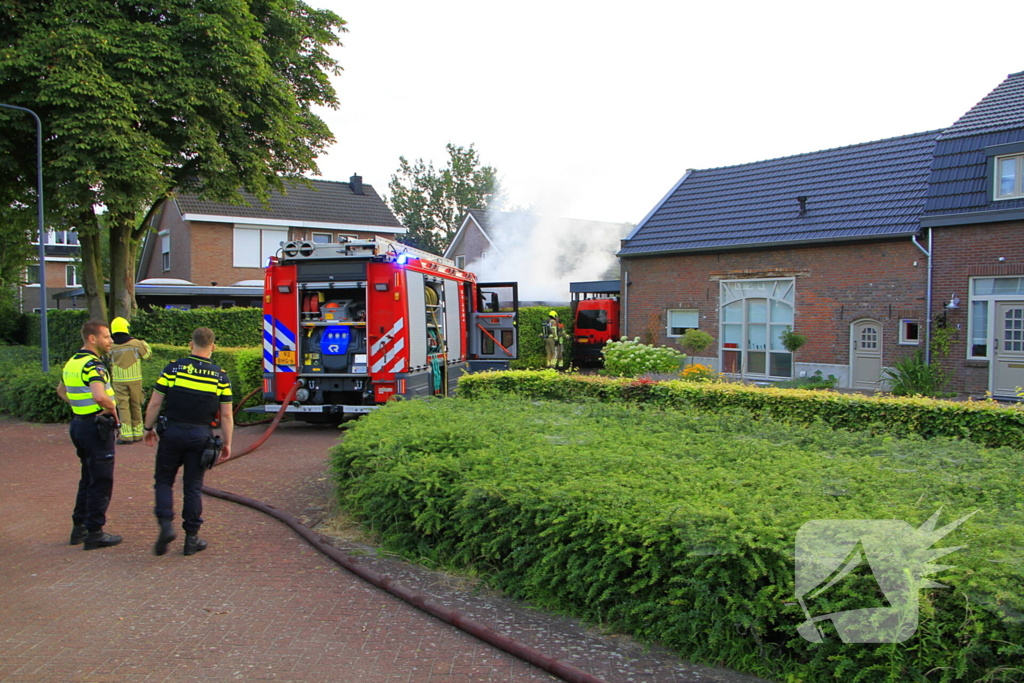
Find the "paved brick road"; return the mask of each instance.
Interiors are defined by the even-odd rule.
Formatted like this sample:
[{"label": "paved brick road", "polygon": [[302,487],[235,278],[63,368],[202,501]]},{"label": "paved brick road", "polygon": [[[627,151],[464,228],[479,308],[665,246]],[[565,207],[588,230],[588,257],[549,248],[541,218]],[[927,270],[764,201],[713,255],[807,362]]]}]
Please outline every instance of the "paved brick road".
[{"label": "paved brick road", "polygon": [[[151,510],[153,450],[141,444],[119,447],[107,530],[126,537],[121,546],[87,552],[67,545],[78,466],[64,425],[32,425],[0,417],[0,653],[0,681],[50,683],[252,681],[357,683],[400,682],[450,683],[556,681],[554,677],[446,625],[337,568],[278,521],[247,508],[206,496],[202,536],[210,542],[209,550],[189,558],[181,556],[182,533],[163,558],[150,553],[157,529]],[[449,605],[615,683],[748,683],[758,679],[689,664],[620,639],[603,637],[560,618],[464,594],[448,599]],[[337,429],[287,423],[255,454],[214,469],[207,477],[208,485],[262,500],[315,524],[323,515],[330,491],[324,468],[327,449],[338,437]],[[421,571],[397,562],[376,568],[418,589]],[[256,439],[262,427],[240,429],[236,442],[243,447]],[[180,480],[174,500],[180,511]],[[421,589],[431,590],[428,576]]]},{"label": "paved brick road", "polygon": [[[181,556],[181,536],[163,558],[150,554],[157,527],[152,517],[152,450],[141,444],[118,448],[113,501],[106,530],[126,537],[119,547],[86,552],[66,545],[78,469],[64,425],[28,425],[5,418],[0,423],[0,681],[64,682],[322,681],[463,683],[469,681],[550,681],[556,679],[416,610],[337,568],[275,520],[241,506],[206,497],[203,536],[211,542],[208,551],[189,558]],[[298,514],[316,515],[324,499],[323,457],[338,431],[301,426],[281,433],[256,454],[213,470],[207,480],[210,485],[255,497]],[[239,444],[247,444],[257,436],[252,428],[240,431]]]}]

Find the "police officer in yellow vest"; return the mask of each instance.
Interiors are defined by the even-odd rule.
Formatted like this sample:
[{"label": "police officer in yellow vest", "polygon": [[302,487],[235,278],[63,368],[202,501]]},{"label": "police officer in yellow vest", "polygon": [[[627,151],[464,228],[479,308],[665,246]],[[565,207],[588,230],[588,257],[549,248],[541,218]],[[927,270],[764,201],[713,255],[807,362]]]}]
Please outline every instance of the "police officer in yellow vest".
[{"label": "police officer in yellow vest", "polygon": [[121,429],[119,445],[142,441],[144,436],[142,406],[143,398],[141,361],[149,358],[152,354],[150,347],[145,341],[132,337],[129,332],[129,323],[124,317],[116,317],[112,322],[110,328],[114,343],[110,352],[111,362],[111,372]]},{"label": "police officer in yellow vest", "polygon": [[56,387],[57,394],[71,405],[74,415],[69,432],[81,464],[81,474],[74,511],[72,515],[73,527],[70,539],[71,546],[83,543],[85,550],[114,546],[122,541],[122,537],[103,532],[113,485],[114,458],[116,425],[114,393],[100,355],[109,352],[113,342],[108,325],[102,320],[90,320],[83,325],[81,332],[84,347],[64,365],[62,380]]}]

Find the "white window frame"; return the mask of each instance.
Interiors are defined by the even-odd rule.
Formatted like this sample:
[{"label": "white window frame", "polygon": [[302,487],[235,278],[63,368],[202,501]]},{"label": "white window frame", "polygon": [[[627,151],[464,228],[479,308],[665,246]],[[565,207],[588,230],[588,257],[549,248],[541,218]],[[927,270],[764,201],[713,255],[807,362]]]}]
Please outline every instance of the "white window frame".
[{"label": "white window frame", "polygon": [[[991,360],[992,352],[989,342],[995,323],[995,302],[1005,302],[1024,301],[1024,293],[1018,294],[1006,293],[976,294],[976,289],[981,280],[1002,280],[1013,279],[1018,280],[1018,290],[1024,283],[1024,275],[1018,276],[978,276],[969,278],[968,324],[967,328],[966,358],[974,360]],[[985,330],[976,332],[985,334],[986,353],[982,355],[973,355],[976,330],[976,308],[987,308],[979,317],[984,318]]]},{"label": "white window frame", "polygon": [[171,267],[170,254],[170,232],[165,230],[158,233],[158,236],[160,240],[161,254],[161,267],[163,272],[169,271]]},{"label": "white window frame", "polygon": [[[1000,201],[1024,197],[1024,158],[1024,154],[1014,154],[1010,155],[1003,155],[995,157],[993,169],[993,200]],[[1009,194],[1001,194],[1001,175],[1000,170],[1002,162],[1007,160],[1014,160],[1015,164],[1014,187]]]},{"label": "white window frame", "polygon": [[[670,338],[679,338],[684,334],[687,329],[699,329],[700,315],[698,309],[668,309],[666,312],[666,335]],[[694,325],[690,326],[673,326],[673,313],[684,314],[692,314]],[[684,331],[677,333],[673,333],[674,327],[678,327]]]},{"label": "white window frame", "polygon": [[[769,380],[791,379],[796,370],[793,355],[783,349],[772,349],[773,327],[794,327],[796,308],[795,278],[751,278],[749,279],[723,280],[720,283],[719,306],[719,335],[718,346],[720,367],[725,368],[725,352],[740,352],[740,372],[735,374],[745,377]],[[777,376],[771,374],[771,354],[790,354],[790,376]],[[748,320],[749,300],[765,299],[767,308],[765,323],[752,323]],[[748,349],[749,335],[748,327],[752,324],[756,325],[765,324],[766,334],[764,348],[756,349]],[[779,301],[791,307],[793,320],[787,322],[774,322],[772,318],[772,301]],[[751,351],[765,353],[765,373],[752,372],[747,369]],[[740,322],[725,322],[725,306],[742,301],[742,318]],[[740,325],[740,346],[726,347],[726,325],[736,325]],[[732,290],[739,289],[744,292],[749,286],[757,295],[732,296]]]},{"label": "white window frame", "polygon": [[[40,284],[41,270],[38,264],[30,265],[26,266],[25,277],[26,286],[39,286]],[[29,274],[34,267],[36,273],[34,282],[30,280]]]},{"label": "white window frame", "polygon": [[[320,232],[311,232],[311,241],[315,244],[330,244],[334,243],[334,237],[332,233]],[[327,237],[327,240],[323,242],[318,242],[316,238],[319,237]]]},{"label": "white window frame", "polygon": [[78,274],[78,268],[76,264],[70,263],[65,265],[65,281],[67,287],[76,287],[80,285]]},{"label": "white window frame", "polygon": [[460,269],[465,269],[465,265],[466,259],[465,255],[457,255],[454,259],[456,267]]},{"label": "white window frame", "polygon": [[[920,345],[921,337],[921,325],[918,319],[914,318],[900,319],[899,332],[899,345]],[[911,324],[917,326],[917,338],[911,338],[909,334],[909,328]]]},{"label": "white window frame", "polygon": [[[232,263],[234,268],[266,268],[269,258],[277,252],[277,243],[288,240],[289,228],[269,228],[265,226],[240,224],[234,224],[232,238]],[[243,233],[254,233],[259,247],[254,260],[251,253],[240,251],[240,244],[239,240]],[[254,235],[249,234],[244,236],[252,240]]]}]

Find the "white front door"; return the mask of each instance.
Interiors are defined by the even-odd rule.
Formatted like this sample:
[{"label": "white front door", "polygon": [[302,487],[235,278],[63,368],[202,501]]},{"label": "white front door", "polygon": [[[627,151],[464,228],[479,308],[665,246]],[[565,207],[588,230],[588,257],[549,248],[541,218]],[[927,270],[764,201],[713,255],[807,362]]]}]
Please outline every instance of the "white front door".
[{"label": "white front door", "polygon": [[996,302],[993,347],[994,354],[991,367],[990,386],[993,395],[1003,397],[1014,397],[1024,386],[1024,302]]},{"label": "white front door", "polygon": [[850,357],[851,373],[851,387],[857,389],[878,390],[882,368],[882,328],[879,322],[872,320],[861,320],[854,323],[851,327],[851,353]]}]

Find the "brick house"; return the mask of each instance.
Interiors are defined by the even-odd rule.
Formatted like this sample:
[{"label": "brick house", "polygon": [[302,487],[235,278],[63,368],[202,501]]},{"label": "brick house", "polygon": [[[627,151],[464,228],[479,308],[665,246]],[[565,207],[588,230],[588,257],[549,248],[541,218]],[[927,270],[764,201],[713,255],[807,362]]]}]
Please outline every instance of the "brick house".
[{"label": "brick house", "polygon": [[160,203],[150,220],[152,228],[143,245],[137,279],[140,284],[155,281],[167,284],[182,281],[204,287],[262,284],[266,261],[279,249],[281,241],[304,240],[319,243],[337,242],[346,238],[365,238],[377,235],[396,238],[406,231],[372,187],[362,183],[361,176],[353,176],[348,183],[312,179],[309,185],[290,181],[286,194],[273,192],[266,207],[246,192],[240,193],[247,204],[238,205],[207,201],[185,191]]},{"label": "brick house", "polygon": [[[734,376],[765,382],[821,372],[838,376],[841,387],[884,389],[883,369],[918,350],[948,370],[950,389],[963,395],[1012,397],[1024,378],[1024,72],[1011,75],[950,128],[737,166],[689,171],[624,241],[619,254],[623,271],[624,333],[671,345],[687,328],[703,328],[717,341],[699,360]],[[783,348],[780,336],[789,327],[809,338],[794,356]]]},{"label": "brick house", "polygon": [[[72,230],[52,230],[47,232],[44,247],[47,302],[47,308],[74,308],[84,306],[84,301],[75,301],[58,298],[61,293],[80,286],[80,248],[77,234]],[[20,286],[19,290],[22,312],[39,312],[41,303],[40,288],[40,270],[37,257],[36,263],[27,267],[25,275],[25,284]],[[38,237],[33,243],[38,245]]]}]

